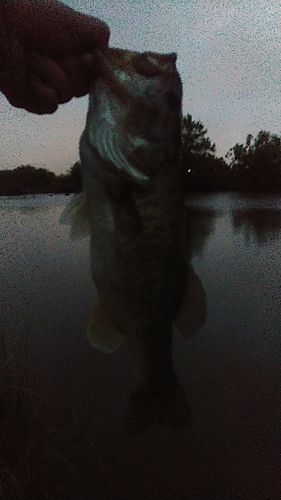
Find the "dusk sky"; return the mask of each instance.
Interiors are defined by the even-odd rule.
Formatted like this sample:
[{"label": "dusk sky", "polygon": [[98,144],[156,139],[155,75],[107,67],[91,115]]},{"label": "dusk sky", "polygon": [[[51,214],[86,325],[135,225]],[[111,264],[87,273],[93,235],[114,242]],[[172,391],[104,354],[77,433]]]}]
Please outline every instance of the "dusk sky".
[{"label": "dusk sky", "polygon": [[[142,51],[178,52],[177,66],[182,79],[184,92],[183,107],[184,114],[190,113],[195,120],[200,120],[208,130],[208,137],[216,143],[218,155],[223,156],[237,142],[245,142],[248,132],[255,136],[262,128],[281,136],[281,0],[114,0],[68,0],[64,2],[77,10],[102,18],[109,26],[111,31],[110,46]],[[57,173],[65,172],[78,158],[78,142],[84,126],[87,108],[87,97],[76,99],[62,106],[53,115],[37,116],[10,106],[4,96],[0,93],[0,170],[26,164],[47,168]]]}]

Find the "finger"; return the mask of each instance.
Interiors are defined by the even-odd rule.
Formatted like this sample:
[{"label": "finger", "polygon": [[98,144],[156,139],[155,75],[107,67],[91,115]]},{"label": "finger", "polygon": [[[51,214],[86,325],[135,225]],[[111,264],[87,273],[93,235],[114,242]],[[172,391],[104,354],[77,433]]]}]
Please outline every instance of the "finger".
[{"label": "finger", "polygon": [[99,74],[99,68],[96,55],[90,54],[85,53],[85,54],[79,57],[79,62],[81,74],[85,75],[84,76],[83,78],[84,80],[85,88],[87,88],[87,93],[88,93],[93,84],[94,80],[95,81]]},{"label": "finger", "polygon": [[50,114],[55,112],[58,107],[59,103],[59,97],[55,90],[43,82],[36,76],[32,75],[30,79],[30,89],[29,98],[25,100],[22,107],[31,112],[38,114]]},{"label": "finger", "polygon": [[0,0],[0,5],[3,1],[6,5],[3,9],[1,20],[1,36],[3,29],[7,28],[8,32],[15,34],[20,43],[27,49],[32,49],[50,55],[55,58],[69,53],[69,51],[81,54],[86,50],[90,51],[97,47],[101,48],[107,45],[109,37],[109,28],[104,22],[94,17],[79,12],[59,1],[55,0],[27,0],[23,2],[6,0]]},{"label": "finger", "polygon": [[70,82],[62,69],[58,63],[52,59],[42,54],[31,53],[28,58],[28,66],[30,73],[36,75],[40,81],[48,87],[54,89],[59,99],[59,104],[64,103],[69,101],[73,96],[73,90],[71,86]]},{"label": "finger", "polygon": [[[64,22],[64,26],[68,31],[69,37],[72,43],[72,50],[81,54],[86,52],[90,52],[95,48],[107,47],[110,34],[109,28],[105,22],[99,19],[73,10],[69,7],[65,6],[68,11],[67,13],[65,9]],[[69,49],[70,43],[67,48]]]},{"label": "finger", "polygon": [[60,62],[64,72],[71,83],[71,86],[73,90],[73,95],[76,97],[80,97],[87,94],[90,90],[91,86],[97,75],[97,71],[95,57],[93,54],[85,54],[81,56],[70,55],[66,58]]},{"label": "finger", "polygon": [[76,35],[77,42],[80,42],[84,49],[92,50],[94,46],[99,48],[106,47],[108,44],[110,33],[109,27],[107,25],[104,21],[82,14],[80,20],[76,24],[71,26],[74,36]]},{"label": "finger", "polygon": [[1,74],[0,81],[0,89],[5,95],[11,105],[17,108],[21,108],[37,114],[52,113],[57,109],[59,102],[58,95],[55,90],[42,82],[40,80],[36,75],[28,76],[24,70],[6,72],[5,75]]},{"label": "finger", "polygon": [[[6,71],[2,71],[0,74],[0,90],[7,98],[12,105],[18,107],[16,102],[17,100],[17,94],[19,94],[18,88],[24,89],[26,82],[26,75],[21,71],[10,70]],[[21,100],[22,96],[22,92],[19,97]]]}]

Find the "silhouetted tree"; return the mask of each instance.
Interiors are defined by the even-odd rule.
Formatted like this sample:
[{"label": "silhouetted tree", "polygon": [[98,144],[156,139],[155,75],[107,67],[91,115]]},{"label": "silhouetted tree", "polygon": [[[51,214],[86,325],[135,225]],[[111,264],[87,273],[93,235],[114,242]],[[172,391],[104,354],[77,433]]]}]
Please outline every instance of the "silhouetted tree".
[{"label": "silhouetted tree", "polygon": [[80,162],[75,162],[73,166],[69,169],[69,174],[74,185],[75,191],[76,189],[79,193],[82,189],[82,181],[81,166]]},{"label": "silhouetted tree", "polygon": [[212,144],[209,137],[205,137],[207,130],[201,122],[192,120],[192,115],[188,114],[182,119],[182,155],[183,161],[186,156],[197,154],[205,156],[214,155],[216,148],[215,143]]},{"label": "silhouetted tree", "polygon": [[233,177],[234,183],[243,189],[281,189],[281,137],[267,131],[261,130],[255,139],[248,133],[245,145],[241,144],[237,144],[229,150],[226,156],[230,161],[230,166],[233,173]]},{"label": "silhouetted tree", "polygon": [[76,162],[67,172],[66,174],[61,174],[57,179],[57,186],[58,192],[80,192],[82,189],[82,182],[81,167],[80,162]]},{"label": "silhouetted tree", "polygon": [[23,165],[11,170],[6,170],[0,171],[0,194],[17,194],[51,192],[54,187],[56,177],[54,173],[42,168],[36,168],[30,165]]},{"label": "silhouetted tree", "polygon": [[[237,144],[230,149],[226,155],[229,162],[228,165],[223,158],[216,157],[216,147],[206,135],[208,131],[201,122],[192,120],[192,116],[189,114],[183,118],[182,127],[182,142],[181,159],[185,172],[185,187],[186,191],[203,190],[222,190],[281,189],[281,137],[261,129],[255,140],[251,134],[247,135],[245,144]],[[82,186],[81,165],[77,161],[66,173],[57,176],[52,172],[44,168],[36,168],[30,165],[23,165],[11,170],[0,170],[0,195],[16,195],[28,193],[45,193],[50,192],[59,193],[81,192]]]},{"label": "silhouetted tree", "polygon": [[181,154],[182,160],[185,170],[185,188],[188,190],[202,190],[225,189],[228,185],[229,167],[226,163],[223,158],[219,158],[215,157],[216,147],[214,142],[213,144],[207,135],[207,130],[200,121],[194,121],[189,113],[187,116],[183,117],[182,124],[182,147]]}]

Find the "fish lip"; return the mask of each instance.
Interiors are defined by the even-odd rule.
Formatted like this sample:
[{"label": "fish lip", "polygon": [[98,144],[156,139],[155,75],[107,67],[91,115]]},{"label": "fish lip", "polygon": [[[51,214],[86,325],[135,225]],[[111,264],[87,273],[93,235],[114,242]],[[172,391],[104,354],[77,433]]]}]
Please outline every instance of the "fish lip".
[{"label": "fish lip", "polygon": [[[114,74],[109,65],[106,55],[112,52],[120,50],[121,49],[109,48],[105,50],[96,49],[96,58],[100,77],[113,93],[117,99],[125,105],[128,105],[130,101],[134,100],[134,97],[130,93]],[[154,55],[161,58],[164,63],[164,70],[155,64],[153,62],[156,72],[151,74],[149,73],[142,73],[137,71],[135,65],[133,66],[138,74],[150,78],[156,77],[161,79],[162,84],[166,87],[165,91],[169,88],[172,75],[175,76],[178,74],[176,66],[177,54],[174,52],[167,54],[160,54],[147,51],[142,53],[135,52],[137,59],[147,59],[149,54],[152,59]],[[165,66],[165,59],[167,63]]]},{"label": "fish lip", "polygon": [[[117,78],[113,73],[110,67],[106,58],[106,52],[113,50],[119,50],[115,49],[108,48],[105,52],[98,49],[96,50],[98,70],[100,79],[102,79],[105,85],[110,89],[111,89],[115,97],[121,102],[125,105],[128,105],[128,103],[131,98],[129,91],[119,82]],[[93,88],[94,91],[94,85]]]},{"label": "fish lip", "polygon": [[[160,54],[147,51],[145,52],[136,54],[133,60],[133,66],[137,73],[148,78],[153,78],[163,74],[163,72],[168,73],[172,73],[177,70],[175,65],[177,57],[176,53],[164,54]],[[162,65],[163,66],[159,65],[159,58]]]}]

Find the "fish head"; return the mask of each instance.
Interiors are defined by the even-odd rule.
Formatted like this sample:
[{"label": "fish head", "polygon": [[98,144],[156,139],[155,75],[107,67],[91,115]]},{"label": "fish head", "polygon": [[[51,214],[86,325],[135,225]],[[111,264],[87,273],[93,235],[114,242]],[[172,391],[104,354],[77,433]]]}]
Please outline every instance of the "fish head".
[{"label": "fish head", "polygon": [[126,126],[131,129],[132,133],[139,134],[153,142],[166,141],[170,133],[171,127],[181,114],[182,86],[176,67],[177,54],[163,54],[148,52],[141,53],[117,49],[108,49],[105,56],[108,70],[104,70],[103,75],[113,95],[126,109]]},{"label": "fish head", "polygon": [[172,157],[180,149],[181,123],[182,83],[176,68],[176,53],[162,54],[150,52],[142,53],[113,48],[109,48],[99,54],[100,76],[95,82],[90,95],[90,102],[86,128],[91,145],[95,147],[103,159],[112,163],[119,171],[127,174],[137,182],[145,184],[168,156]]}]

